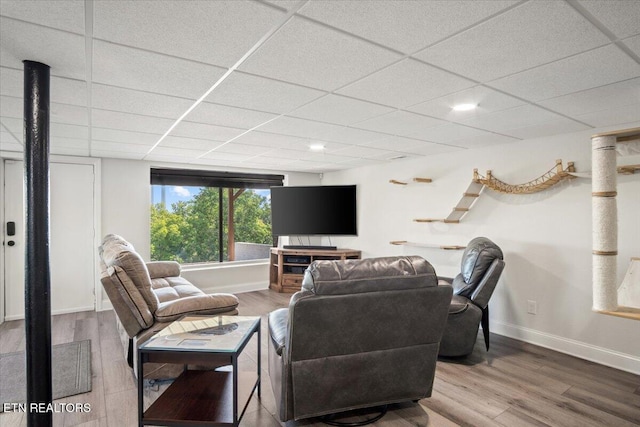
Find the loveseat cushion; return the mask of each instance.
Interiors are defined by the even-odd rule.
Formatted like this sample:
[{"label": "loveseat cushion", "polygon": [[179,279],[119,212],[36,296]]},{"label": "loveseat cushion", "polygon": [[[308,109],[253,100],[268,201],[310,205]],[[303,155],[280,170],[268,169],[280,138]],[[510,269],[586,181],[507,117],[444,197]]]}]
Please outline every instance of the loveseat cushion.
[{"label": "loveseat cushion", "polygon": [[201,315],[209,315],[233,311],[238,305],[238,300],[236,296],[229,294],[217,293],[219,294],[203,294],[181,298],[161,303],[160,304],[154,315],[155,319],[160,322],[167,322],[176,320],[186,314]]},{"label": "loveseat cushion", "polygon": [[166,302],[185,297],[195,296],[204,294],[204,292],[182,277],[162,277],[162,278],[151,279],[153,292],[155,293],[160,303]]},{"label": "loveseat cushion", "polygon": [[320,295],[339,295],[382,291],[390,289],[411,289],[428,286],[437,286],[436,273],[430,263],[420,256],[400,256],[398,257],[384,257],[359,260],[333,261],[314,261],[306,270],[301,289]]}]

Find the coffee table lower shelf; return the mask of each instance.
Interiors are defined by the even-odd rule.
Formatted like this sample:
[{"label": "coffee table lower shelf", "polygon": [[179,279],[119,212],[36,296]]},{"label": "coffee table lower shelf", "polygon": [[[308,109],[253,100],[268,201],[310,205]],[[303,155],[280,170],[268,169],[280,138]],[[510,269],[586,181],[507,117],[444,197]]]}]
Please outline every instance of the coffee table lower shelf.
[{"label": "coffee table lower shelf", "polygon": [[[181,374],[153,404],[144,412],[143,425],[176,426],[234,426],[234,407],[233,372],[227,371],[213,371],[187,370]],[[258,383],[258,376],[256,372],[238,372],[237,409],[239,413],[237,419],[241,418]]]}]

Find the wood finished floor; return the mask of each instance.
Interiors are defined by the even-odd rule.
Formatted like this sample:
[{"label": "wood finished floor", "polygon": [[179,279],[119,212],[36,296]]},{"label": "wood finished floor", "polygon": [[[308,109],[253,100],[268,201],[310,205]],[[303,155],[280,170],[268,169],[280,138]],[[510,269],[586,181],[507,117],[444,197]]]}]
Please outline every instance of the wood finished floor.
[{"label": "wood finished floor", "polygon": [[[387,415],[373,425],[378,427],[405,426],[575,426],[640,426],[640,376],[631,374],[497,335],[491,335],[491,350],[486,353],[481,336],[472,355],[462,360],[438,360],[433,396],[420,402],[391,406]],[[58,400],[73,403],[91,403],[92,412],[86,413],[54,414],[54,426],[111,427],[131,427],[137,424],[137,403],[136,383],[124,358],[114,324],[114,312],[86,312],[54,316],[52,323],[52,340],[54,344],[86,339],[92,339],[93,388],[91,392]],[[261,401],[254,397],[248,407],[241,424],[246,427],[325,426],[317,420],[281,423],[277,420],[274,400],[267,371],[266,313],[287,305],[290,295],[268,291],[239,294],[241,315],[263,315],[262,331],[263,383]],[[24,325],[21,320],[0,324],[0,354],[24,350]],[[25,415],[18,413],[2,413],[0,417],[0,427],[26,426]],[[256,355],[255,350],[247,352],[247,359],[254,359]]]}]

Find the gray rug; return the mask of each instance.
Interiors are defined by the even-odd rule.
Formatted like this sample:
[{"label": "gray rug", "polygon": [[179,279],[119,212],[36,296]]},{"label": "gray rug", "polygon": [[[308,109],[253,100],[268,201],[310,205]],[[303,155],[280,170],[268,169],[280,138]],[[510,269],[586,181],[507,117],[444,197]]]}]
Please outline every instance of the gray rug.
[{"label": "gray rug", "polygon": [[[92,384],[91,361],[91,340],[80,341],[56,345],[52,349],[52,371],[53,399],[57,399],[91,391]],[[26,399],[26,360],[24,351],[14,353],[0,354],[0,413],[3,403],[24,403]]]}]

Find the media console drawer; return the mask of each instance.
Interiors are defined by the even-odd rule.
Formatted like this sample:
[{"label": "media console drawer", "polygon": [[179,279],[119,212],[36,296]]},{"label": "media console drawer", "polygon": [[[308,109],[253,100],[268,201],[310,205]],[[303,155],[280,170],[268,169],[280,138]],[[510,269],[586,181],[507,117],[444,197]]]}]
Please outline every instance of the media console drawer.
[{"label": "media console drawer", "polygon": [[283,286],[296,286],[300,287],[302,283],[303,279],[303,276],[298,276],[284,275],[283,278]]}]

